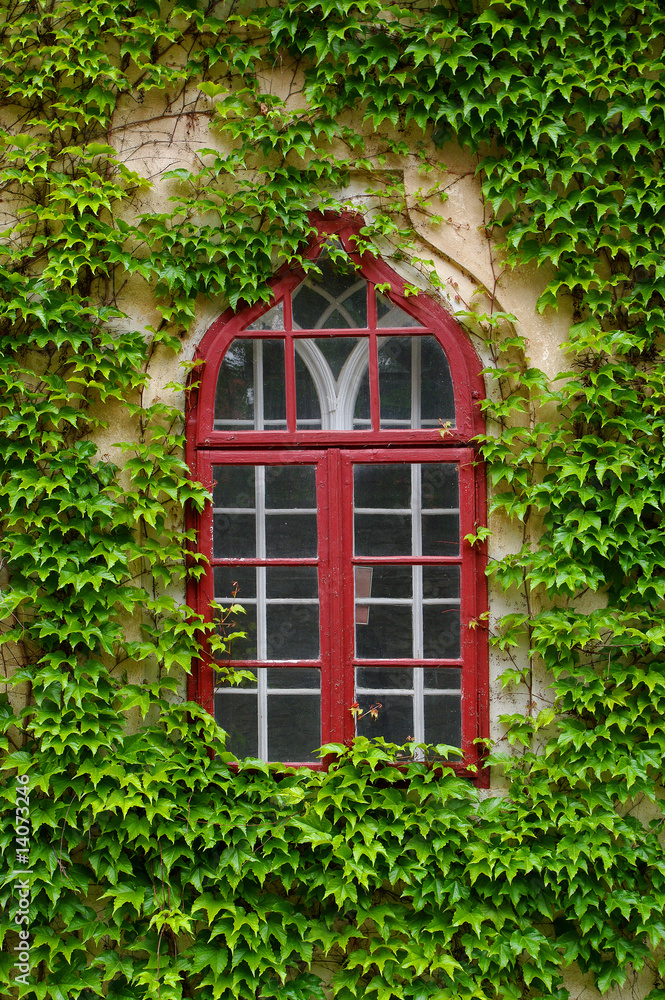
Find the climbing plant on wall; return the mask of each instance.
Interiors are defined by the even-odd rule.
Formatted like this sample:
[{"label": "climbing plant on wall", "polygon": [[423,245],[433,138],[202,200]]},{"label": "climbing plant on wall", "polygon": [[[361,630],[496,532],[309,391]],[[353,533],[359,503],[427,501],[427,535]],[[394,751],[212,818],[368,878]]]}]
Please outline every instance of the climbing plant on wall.
[{"label": "climbing plant on wall", "polygon": [[[664,998],[665,883],[660,802],[665,710],[663,363],[663,48],[665,13],[656,1],[402,3],[338,0],[206,4],[204,0],[3,0],[0,33],[3,234],[0,251],[0,422],[4,673],[17,698],[3,697],[2,918],[4,992],[39,998],[324,998],[477,998],[566,997],[565,970],[577,965],[603,992],[641,970],[651,1000]],[[498,509],[535,530],[521,550],[491,568],[526,609],[499,622],[493,639],[505,650],[528,642],[530,668],[506,671],[506,683],[531,686],[531,668],[549,671],[553,702],[503,719],[512,757],[493,752],[509,794],[480,800],[468,782],[414,760],[400,772],[385,767],[395,750],[359,739],[326,773],[296,773],[254,761],[231,770],[221,734],[205,711],[178,702],[178,671],[191,665],[206,627],[172,597],[186,573],[181,511],[206,499],[183,465],[181,413],[150,393],[150,365],[165,352],[177,353],[200,296],[235,304],[268,299],[266,281],[281,262],[301,263],[312,211],[366,211],[365,244],[418,265],[400,166],[417,160],[424,174],[419,207],[428,212],[439,196],[440,147],[451,139],[476,154],[496,268],[538,263],[549,277],[540,304],[546,316],[565,297],[575,303],[565,372],[552,384],[528,363],[528,345],[508,332],[496,308],[474,322],[486,332],[494,386],[487,412],[500,431],[482,441]],[[169,171],[170,207],[151,203],[150,180],[131,169],[123,152],[130,124],[172,123],[175,129],[208,118],[213,132],[189,166]],[[135,329],[123,290],[149,288],[160,318],[150,329]],[[122,469],[110,464],[95,444],[109,422],[127,427]],[[288,95],[270,84],[276,68],[293,78]],[[125,718],[139,711],[143,725],[130,736]],[[588,591],[599,595],[592,612],[579,610]]]}]

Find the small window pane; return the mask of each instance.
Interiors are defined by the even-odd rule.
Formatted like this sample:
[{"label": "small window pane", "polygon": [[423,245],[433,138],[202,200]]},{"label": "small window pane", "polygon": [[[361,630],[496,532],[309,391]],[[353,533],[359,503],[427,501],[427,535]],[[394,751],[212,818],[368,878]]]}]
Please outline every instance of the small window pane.
[{"label": "small window pane", "polygon": [[355,555],[360,556],[397,556],[410,555],[412,550],[412,538],[411,515],[356,514],[355,519]]},{"label": "small window pane", "polygon": [[350,261],[344,259],[345,255],[339,241],[331,241],[330,250],[325,247],[317,262],[321,275],[310,275],[292,294],[293,329],[342,329],[367,328],[367,282],[357,274]]},{"label": "small window pane", "polygon": [[440,668],[425,668],[423,672],[424,676],[424,687],[426,691],[454,690],[459,691],[461,686],[461,671],[458,669]]},{"label": "small window pane", "polygon": [[255,505],[255,467],[250,465],[215,465],[213,469],[213,507],[222,509],[245,508],[253,509]]},{"label": "small window pane", "polygon": [[377,307],[377,327],[382,328],[395,327],[399,328],[410,327],[420,327],[421,325],[417,320],[402,309],[381,293],[377,293],[376,299]]},{"label": "small window pane", "polygon": [[316,385],[309,368],[303,359],[300,352],[296,350],[295,359],[296,405],[297,430],[316,430],[321,429],[321,407]]},{"label": "small window pane", "polygon": [[422,506],[426,509],[457,509],[459,505],[459,468],[457,464],[449,463],[428,463],[421,465],[422,485]]},{"label": "small window pane", "polygon": [[[261,342],[263,357],[263,430],[286,430],[286,422],[285,365],[284,360],[284,342],[277,340],[266,340]],[[256,429],[261,429],[258,420]]]},{"label": "small window pane", "polygon": [[315,752],[321,744],[320,695],[289,695],[268,693],[268,760],[302,762],[319,760]]},{"label": "small window pane", "polygon": [[256,518],[253,512],[248,514],[216,512],[213,517],[213,553],[216,558],[250,558],[256,556]]},{"label": "small window pane", "polygon": [[461,743],[461,701],[459,696],[438,695],[425,697],[424,702],[425,742],[432,744],[442,743],[459,747]]},{"label": "small window pane", "polygon": [[266,567],[266,593],[268,598],[318,598],[318,575],[316,566],[284,566],[282,567]]},{"label": "small window pane", "polygon": [[422,524],[422,555],[431,556],[453,557],[459,554],[459,514],[427,514],[423,511]]},{"label": "small window pane", "polygon": [[253,567],[237,566],[224,566],[214,568],[214,593],[216,599],[232,601],[241,604],[245,598],[256,598],[256,572]]},{"label": "small window pane", "polygon": [[460,597],[460,566],[423,566],[423,598],[455,599]]},{"label": "small window pane", "polygon": [[411,658],[413,654],[412,623],[412,605],[377,604],[371,606],[367,624],[356,624],[356,654],[358,658],[371,659],[392,659]]},{"label": "small window pane", "polygon": [[365,370],[359,386],[354,408],[353,429],[358,430],[371,430],[370,392],[369,379],[368,370]]},{"label": "small window pane", "polygon": [[267,513],[265,521],[266,558],[306,558],[317,557],[317,522],[315,514],[286,513]]},{"label": "small window pane", "polygon": [[269,690],[282,689],[309,688],[320,690],[320,673],[318,669],[282,667],[280,668],[266,668],[267,684]]},{"label": "small window pane", "polygon": [[461,650],[460,643],[460,608],[444,605],[435,604],[423,606],[424,654],[425,658],[450,659],[459,659]]},{"label": "small window pane", "polygon": [[413,690],[413,668],[375,667],[356,667],[356,689],[369,689],[373,692],[394,689]]},{"label": "small window pane", "polygon": [[319,655],[319,623],[318,604],[274,604],[268,603],[266,611],[267,657],[271,660],[317,659]]},{"label": "small window pane", "polygon": [[410,598],[412,594],[412,570],[411,566],[376,565],[378,566],[359,566],[355,567],[356,577],[356,594],[359,601],[362,597],[383,598]]},{"label": "small window pane", "polygon": [[284,466],[273,465],[265,467],[265,502],[266,510],[283,509],[316,509],[316,494],[315,467],[310,465],[290,465]]},{"label": "small window pane", "polygon": [[222,659],[237,660],[258,660],[257,647],[257,604],[246,602],[243,606],[243,613],[238,613],[227,619],[218,629],[219,634],[226,636],[235,632],[245,633],[246,638],[238,638],[228,643],[226,653],[222,655]]},{"label": "small window pane", "polygon": [[220,692],[215,695],[215,716],[218,723],[228,734],[226,749],[239,757],[258,757],[258,709],[256,693],[234,693]]},{"label": "small window pane", "polygon": [[[357,723],[357,734],[370,738],[380,736],[391,742],[402,745],[414,735],[413,704],[413,696],[391,695],[377,695],[376,701],[380,702],[377,719],[373,719],[368,715]],[[359,700],[361,709],[365,710],[369,709],[372,702],[366,694]]]},{"label": "small window pane", "polygon": [[283,302],[280,301],[267,312],[253,321],[246,329],[250,331],[279,331],[284,330],[284,311]]},{"label": "small window pane", "polygon": [[409,509],[411,505],[411,467],[408,463],[392,464],[358,464],[354,465],[354,507],[359,508],[388,509]]},{"label": "small window pane", "polygon": [[410,337],[390,337],[380,342],[378,348],[379,385],[381,427],[411,427],[412,350]]}]

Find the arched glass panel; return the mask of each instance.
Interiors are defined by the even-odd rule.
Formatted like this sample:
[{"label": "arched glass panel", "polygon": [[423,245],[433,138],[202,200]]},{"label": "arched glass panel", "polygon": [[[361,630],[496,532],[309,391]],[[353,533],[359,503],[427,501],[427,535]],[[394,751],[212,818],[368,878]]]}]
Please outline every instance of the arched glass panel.
[{"label": "arched glass panel", "polygon": [[348,264],[344,265],[325,247],[317,262],[321,274],[307,278],[292,294],[293,329],[363,329],[367,327],[367,282]]},{"label": "arched glass panel", "polygon": [[377,326],[382,329],[387,328],[407,328],[421,327],[421,324],[413,317],[380,293],[377,292],[376,300],[377,310]]}]

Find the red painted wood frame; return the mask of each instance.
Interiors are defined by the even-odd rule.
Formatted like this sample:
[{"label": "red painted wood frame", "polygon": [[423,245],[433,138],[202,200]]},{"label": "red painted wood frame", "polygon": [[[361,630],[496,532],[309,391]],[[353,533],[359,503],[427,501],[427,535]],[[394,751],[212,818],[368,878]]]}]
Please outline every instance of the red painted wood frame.
[{"label": "red painted wood frame", "polygon": [[[459,660],[376,660],[375,666],[437,666],[462,668],[462,735],[463,763],[454,766],[483,786],[487,781],[486,771],[470,772],[467,767],[482,762],[482,753],[472,740],[488,736],[488,673],[487,632],[478,617],[486,608],[485,553],[463,540],[486,518],[484,474],[471,439],[484,428],[478,402],[484,394],[479,360],[462,330],[447,312],[425,296],[407,296],[402,280],[381,261],[353,253],[358,220],[315,218],[317,233],[308,255],[316,258],[324,241],[335,234],[368,281],[368,329],[291,330],[290,294],[304,278],[303,271],[285,270],[272,281],[273,301],[237,311],[228,311],[210,327],[197,351],[203,363],[195,374],[200,386],[190,392],[187,420],[187,450],[192,476],[212,490],[215,465],[314,464],[316,469],[319,551],[316,559],[214,559],[212,551],[212,504],[200,516],[190,515],[189,524],[197,530],[200,550],[211,560],[211,567],[198,584],[188,584],[188,602],[201,613],[209,616],[213,597],[213,566],[217,563],[228,565],[318,565],[319,580],[321,652],[318,661],[297,661],[300,666],[316,666],[321,670],[322,742],[341,741],[354,736],[354,720],[349,708],[354,700],[355,665],[370,665],[372,661],[355,659],[353,565],[455,563],[461,566],[461,656]],[[458,463],[460,471],[460,555],[456,557],[354,557],[352,468],[355,463]],[[380,429],[376,342],[377,332],[375,284],[390,284],[389,298],[421,323],[423,328],[390,329],[391,336],[435,335],[449,362],[455,395],[455,420],[443,437],[438,429]],[[296,430],[295,379],[293,369],[293,338],[366,335],[370,342],[369,368],[372,428],[368,430]],[[285,332],[247,331],[246,337],[265,339],[276,337],[286,342],[286,431],[216,430],[213,423],[217,377],[226,350],[243,329],[281,300],[285,306]],[[213,711],[214,671],[203,661],[190,680],[189,697]],[[267,666],[266,661],[232,661],[239,666]]]}]

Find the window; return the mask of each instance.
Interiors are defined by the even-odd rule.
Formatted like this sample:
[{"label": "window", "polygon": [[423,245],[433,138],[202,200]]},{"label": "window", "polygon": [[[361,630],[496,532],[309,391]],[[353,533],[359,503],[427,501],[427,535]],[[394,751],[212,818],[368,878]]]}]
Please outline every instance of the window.
[{"label": "window", "polygon": [[[353,256],[353,223],[320,223],[319,237],[310,253],[321,269],[320,277],[291,272],[273,280],[273,303],[223,315],[206,334],[199,351],[205,362],[188,421],[189,459],[194,475],[209,487],[214,501],[197,520],[199,545],[210,561],[209,570],[190,596],[201,612],[239,602],[247,612],[236,624],[248,637],[234,642],[228,662],[251,673],[238,687],[220,684],[211,665],[202,663],[189,695],[208,707],[230,735],[229,747],[235,754],[316,766],[316,747],[360,733],[399,742],[446,743],[462,747],[467,764],[478,756],[472,740],[486,734],[487,703],[485,634],[473,624],[485,606],[483,555],[463,540],[484,517],[482,481],[471,440],[482,427],[476,402],[482,393],[479,362],[464,334],[448,314],[424,296],[405,298],[403,282],[381,262]],[[355,702],[366,714],[358,720],[351,710]],[[380,704],[376,720],[367,710]]]}]

